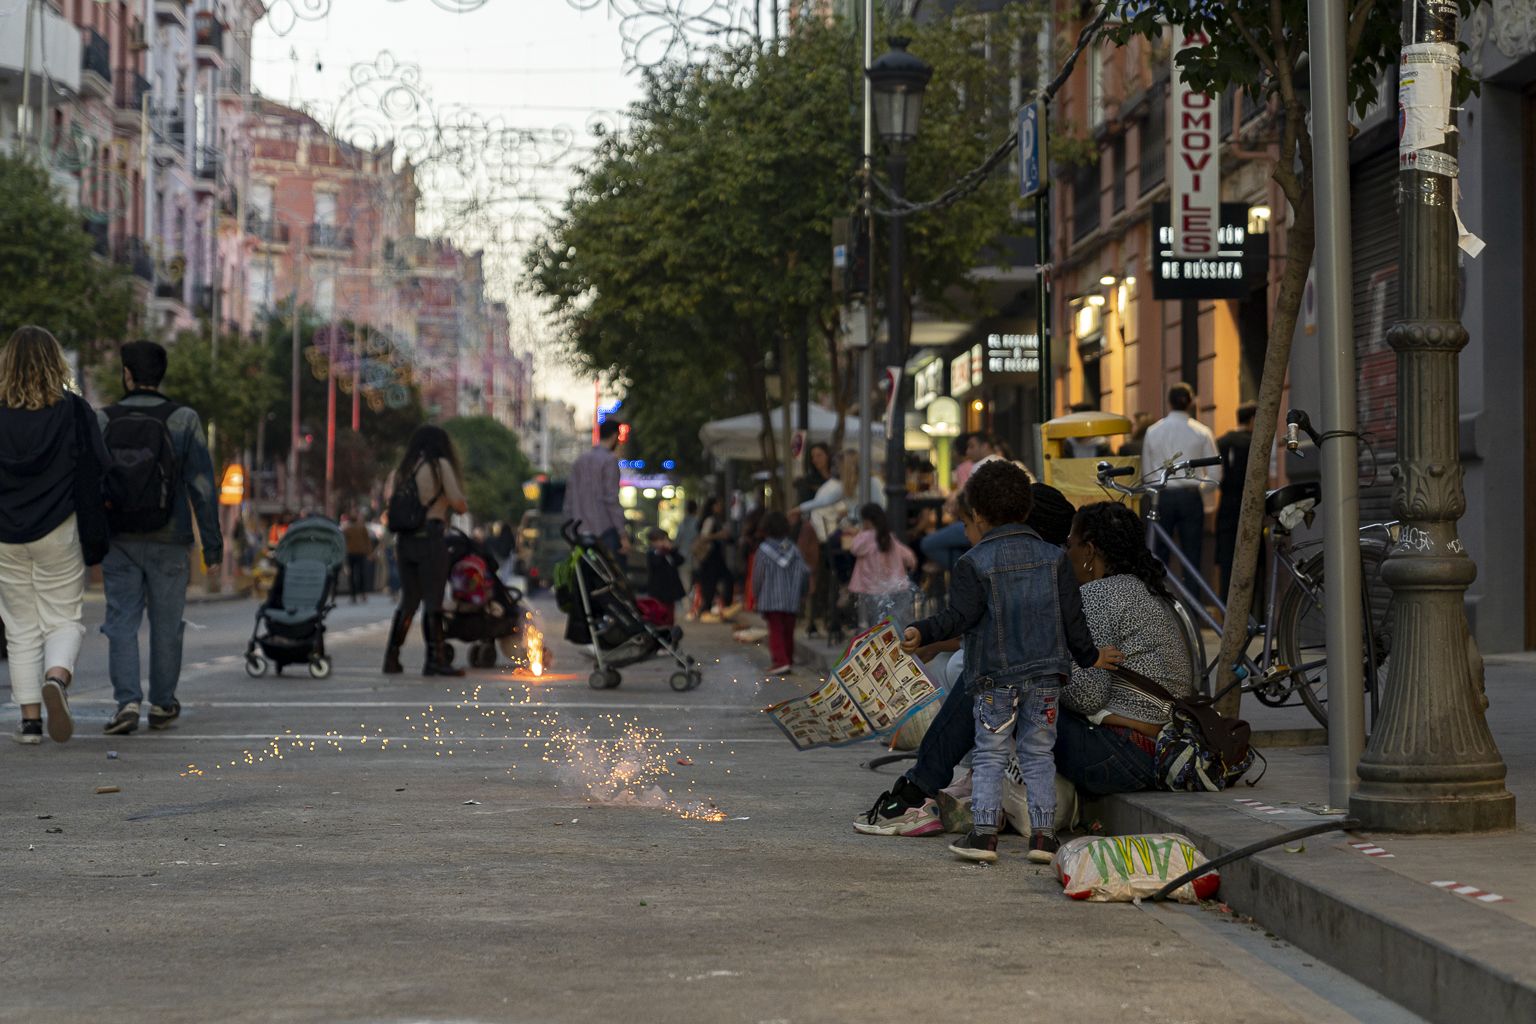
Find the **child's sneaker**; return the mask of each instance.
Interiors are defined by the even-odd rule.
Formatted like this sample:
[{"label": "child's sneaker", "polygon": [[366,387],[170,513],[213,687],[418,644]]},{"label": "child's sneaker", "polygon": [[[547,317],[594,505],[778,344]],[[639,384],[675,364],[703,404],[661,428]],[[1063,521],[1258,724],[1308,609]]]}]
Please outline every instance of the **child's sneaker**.
[{"label": "child's sneaker", "polygon": [[1031,834],[1027,856],[1029,861],[1036,863],[1049,864],[1060,847],[1060,844],[1054,833],[1041,830],[1034,830]]},{"label": "child's sneaker", "polygon": [[854,829],[861,834],[883,836],[920,837],[941,833],[945,830],[934,801],[926,799],[918,806],[909,805],[888,791],[880,797],[868,813],[854,822]]},{"label": "child's sneaker", "polygon": [[961,859],[975,862],[992,863],[998,860],[996,834],[984,835],[973,831],[949,846],[949,850]]}]

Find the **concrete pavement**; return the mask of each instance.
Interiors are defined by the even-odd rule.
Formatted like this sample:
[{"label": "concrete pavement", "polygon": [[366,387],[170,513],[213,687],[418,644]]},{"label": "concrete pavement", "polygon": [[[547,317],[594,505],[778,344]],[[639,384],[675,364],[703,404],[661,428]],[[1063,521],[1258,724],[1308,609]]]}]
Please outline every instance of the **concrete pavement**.
[{"label": "concrete pavement", "polygon": [[183,719],[170,731],[109,738],[98,732],[111,709],[101,637],[91,634],[74,693],[80,732],[68,746],[0,747],[0,876],[7,983],[0,1021],[873,1021],[1045,1013],[1065,1019],[1185,1022],[1406,1021],[1415,1018],[1252,926],[1210,912],[1072,903],[1046,869],[1027,865],[1016,839],[994,869],[956,864],[938,840],[879,840],[855,835],[849,823],[887,782],[858,767],[864,749],[796,753],[755,709],[805,688],[811,680],[761,683],[753,659],[719,628],[693,629],[688,644],[708,665],[703,688],[675,695],[659,660],[629,669],[619,690],[590,691],[579,655],[557,642],[553,675],[536,683],[489,670],[452,683],[376,673],[387,607],[377,603],[333,614],[334,677],[248,680],[238,665],[254,606],[216,603],[190,611]]}]

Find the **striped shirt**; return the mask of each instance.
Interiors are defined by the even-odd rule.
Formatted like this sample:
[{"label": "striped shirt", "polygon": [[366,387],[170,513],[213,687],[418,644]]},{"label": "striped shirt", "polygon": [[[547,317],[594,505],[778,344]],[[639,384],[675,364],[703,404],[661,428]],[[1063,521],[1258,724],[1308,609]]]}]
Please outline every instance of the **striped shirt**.
[{"label": "striped shirt", "polygon": [[617,455],[602,446],[594,446],[576,460],[571,469],[566,486],[563,509],[565,517],[578,523],[583,530],[600,537],[608,529],[616,530],[622,537],[625,532],[625,520],[619,500],[620,470]]},{"label": "striped shirt", "polygon": [[788,539],[768,539],[759,546],[753,567],[752,578],[756,611],[798,613],[808,588],[810,577],[810,569],[794,542]]}]

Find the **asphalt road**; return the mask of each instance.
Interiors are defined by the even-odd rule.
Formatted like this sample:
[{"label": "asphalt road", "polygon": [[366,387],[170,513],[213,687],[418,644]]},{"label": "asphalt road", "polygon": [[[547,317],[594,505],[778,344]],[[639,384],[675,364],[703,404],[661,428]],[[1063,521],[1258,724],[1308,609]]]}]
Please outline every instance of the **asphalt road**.
[{"label": "asphalt road", "polygon": [[[97,603],[73,694],[79,732],[67,746],[0,747],[0,958],[5,975],[0,1021],[308,1022],[415,1021],[832,1022],[983,1018],[1179,1022],[1406,1021],[1412,1018],[1253,928],[1211,912],[1072,903],[1047,869],[1027,864],[1016,836],[995,868],[956,863],[939,840],[869,839],[849,826],[886,783],[859,766],[869,748],[797,753],[755,709],[809,687],[809,680],[760,684],[754,653],[730,643],[723,628],[698,628],[688,644],[708,665],[702,688],[675,695],[659,660],[629,669],[619,690],[591,691],[580,655],[558,643],[552,673],[536,682],[489,670],[453,682],[377,673],[387,608],[377,602],[332,613],[333,678],[247,678],[239,663],[254,611],[247,602],[190,606],[182,719],[171,731],[107,738],[99,732],[112,707]],[[0,724],[9,732],[17,709],[3,705]],[[406,665],[420,664],[415,638]]]}]

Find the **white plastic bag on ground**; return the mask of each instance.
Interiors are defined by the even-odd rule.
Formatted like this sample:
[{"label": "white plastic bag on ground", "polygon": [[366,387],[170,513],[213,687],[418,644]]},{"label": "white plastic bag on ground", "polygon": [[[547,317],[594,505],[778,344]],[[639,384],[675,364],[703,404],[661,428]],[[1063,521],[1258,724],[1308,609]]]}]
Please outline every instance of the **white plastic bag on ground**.
[{"label": "white plastic bag on ground", "polygon": [[[957,768],[951,785],[941,792],[938,802],[946,831],[964,834],[971,830],[972,820],[970,810],[971,780],[970,769]],[[1016,778],[1016,766],[1010,763],[1010,771],[1004,775],[1001,808],[1005,819],[1000,830],[1011,829],[1026,837],[1029,833],[1026,786]],[[1056,814],[1055,827],[1058,832],[1067,832],[1078,826],[1080,805],[1076,788],[1059,773],[1055,777],[1056,799]]]},{"label": "white plastic bag on ground", "polygon": [[[1063,844],[1055,856],[1053,864],[1066,894],[1075,899],[1102,902],[1127,902],[1152,896],[1170,881],[1207,862],[1207,858],[1184,835],[1163,833],[1122,836],[1086,836],[1073,839]],[[1170,896],[1180,902],[1191,903],[1214,897],[1219,888],[1219,874],[1213,871],[1179,887]]]}]

